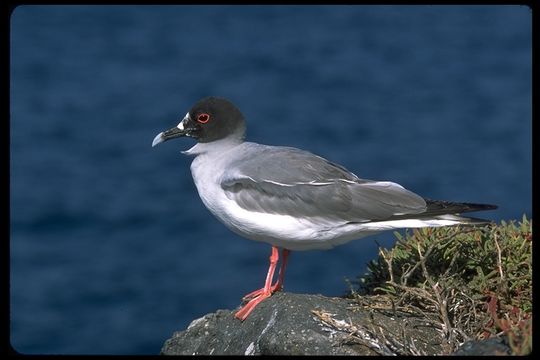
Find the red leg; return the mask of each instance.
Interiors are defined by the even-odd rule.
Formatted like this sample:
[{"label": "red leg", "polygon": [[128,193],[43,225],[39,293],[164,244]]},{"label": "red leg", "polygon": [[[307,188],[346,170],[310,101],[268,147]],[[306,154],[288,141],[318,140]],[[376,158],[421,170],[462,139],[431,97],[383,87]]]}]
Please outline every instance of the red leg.
[{"label": "red leg", "polygon": [[[287,264],[287,260],[291,250],[282,249],[282,263],[279,270],[278,279],[275,284],[271,286],[271,292],[280,291],[283,287],[284,278],[285,270]],[[245,295],[242,299],[246,301],[258,296],[264,292],[264,288],[262,288]]]},{"label": "red leg", "polygon": [[278,276],[278,280],[274,286],[272,288],[272,292],[276,291],[280,291],[283,287],[285,270],[287,263],[288,257],[290,253],[290,250],[286,249],[282,249],[282,263],[279,272]]},{"label": "red leg", "polygon": [[254,308],[261,302],[265,299],[271,296],[272,292],[272,287],[271,285],[273,278],[276,266],[279,259],[279,252],[277,247],[273,246],[272,249],[272,253],[270,257],[270,264],[264,287],[263,288],[247,295],[257,294],[253,298],[236,313],[235,317],[241,320],[245,320]]}]

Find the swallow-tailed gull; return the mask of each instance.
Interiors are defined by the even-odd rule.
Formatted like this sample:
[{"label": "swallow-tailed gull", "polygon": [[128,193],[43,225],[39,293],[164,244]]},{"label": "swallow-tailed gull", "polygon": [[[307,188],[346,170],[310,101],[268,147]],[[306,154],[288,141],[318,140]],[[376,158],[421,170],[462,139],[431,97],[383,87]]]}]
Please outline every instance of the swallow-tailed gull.
[{"label": "swallow-tailed gull", "polygon": [[[450,202],[425,199],[394,182],[362,179],[341,166],[309,152],[292,147],[270,146],[244,141],[246,126],[243,115],[235,105],[222,97],[207,97],[197,101],[176,127],[160,133],[154,138],[152,146],[177,137],[188,136],[197,140],[197,144],[183,153],[194,157],[191,167],[192,176],[202,202],[226,227],[241,236],[253,240],[265,242],[272,246],[269,268],[264,287],[244,296],[247,303],[234,315],[243,321],[260,302],[282,288],[288,254],[292,250],[328,249],[381,231],[403,228],[436,227],[460,224],[485,224],[485,220],[459,216],[465,212],[494,209],[495,205]],[[282,261],[277,281],[272,283],[279,256],[278,248],[282,248]]]}]

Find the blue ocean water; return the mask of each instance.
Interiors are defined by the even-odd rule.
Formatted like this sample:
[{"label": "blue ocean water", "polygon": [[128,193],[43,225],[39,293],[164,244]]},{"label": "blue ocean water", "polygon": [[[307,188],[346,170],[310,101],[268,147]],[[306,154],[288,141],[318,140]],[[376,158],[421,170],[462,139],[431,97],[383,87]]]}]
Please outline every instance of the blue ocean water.
[{"label": "blue ocean water", "polygon": [[[10,125],[10,342],[17,351],[29,354],[156,354],[170,335],[206,313],[238,306],[242,295],[263,286],[270,246],[237,237],[211,216],[200,202],[189,169],[191,159],[179,153],[195,144],[192,139],[179,139],[151,149],[151,141],[158,132],[174,127],[197,99],[209,95],[221,95],[234,101],[247,117],[249,141],[303,148],[341,164],[363,178],[395,181],[427,198],[498,204],[499,210],[476,215],[498,221],[532,216],[531,11],[520,6],[24,6],[16,8],[11,18]],[[392,246],[393,234],[386,233],[355,241],[329,251],[292,252],[286,279],[286,291],[340,295],[347,291],[346,278],[352,280],[365,271],[367,262],[377,256],[377,244]]]}]

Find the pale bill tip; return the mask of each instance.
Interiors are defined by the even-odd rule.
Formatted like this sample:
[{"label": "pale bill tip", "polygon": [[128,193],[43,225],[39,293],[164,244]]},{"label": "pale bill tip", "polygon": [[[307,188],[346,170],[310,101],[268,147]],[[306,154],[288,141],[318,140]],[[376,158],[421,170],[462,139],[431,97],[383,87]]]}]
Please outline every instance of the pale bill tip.
[{"label": "pale bill tip", "polygon": [[153,139],[152,146],[153,147],[163,142],[164,140],[163,136],[163,132],[161,132]]}]

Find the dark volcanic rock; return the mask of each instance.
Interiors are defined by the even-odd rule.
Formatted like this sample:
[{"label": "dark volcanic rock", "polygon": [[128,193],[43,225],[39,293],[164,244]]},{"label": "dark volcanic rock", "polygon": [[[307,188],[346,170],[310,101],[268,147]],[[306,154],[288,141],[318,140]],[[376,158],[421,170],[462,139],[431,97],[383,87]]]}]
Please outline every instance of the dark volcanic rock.
[{"label": "dark volcanic rock", "polygon": [[491,338],[486,340],[480,341],[470,341],[462,345],[459,350],[452,354],[459,356],[476,356],[511,355],[511,350],[507,342],[507,338]]},{"label": "dark volcanic rock", "polygon": [[[234,311],[220,310],[193,321],[185,331],[175,332],[172,338],[166,341],[161,351],[164,355],[202,354],[259,355],[367,355],[396,353],[396,347],[387,347],[388,343],[375,338],[369,330],[382,325],[388,331],[387,336],[391,340],[394,334],[404,334],[414,339],[412,347],[426,354],[436,354],[441,352],[439,332],[418,319],[396,314],[391,316],[366,312],[353,305],[353,300],[342,298],[331,298],[320,295],[309,295],[278,292],[261,303],[243,323],[234,317]],[[325,323],[324,318],[330,319]]]}]

